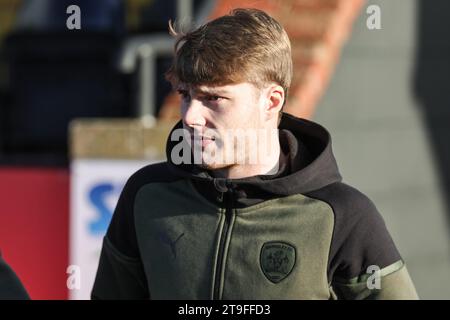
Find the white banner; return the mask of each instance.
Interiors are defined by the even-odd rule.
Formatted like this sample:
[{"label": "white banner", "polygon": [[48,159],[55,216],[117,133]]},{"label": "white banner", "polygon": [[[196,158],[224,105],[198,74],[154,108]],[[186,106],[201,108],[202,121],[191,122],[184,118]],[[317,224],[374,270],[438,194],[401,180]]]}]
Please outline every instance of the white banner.
[{"label": "white banner", "polygon": [[79,159],[71,162],[70,228],[70,264],[67,270],[67,284],[70,299],[89,299],[96,273],[103,239],[110,221],[121,191],[129,177],[136,171],[153,162],[132,160],[103,160]]}]

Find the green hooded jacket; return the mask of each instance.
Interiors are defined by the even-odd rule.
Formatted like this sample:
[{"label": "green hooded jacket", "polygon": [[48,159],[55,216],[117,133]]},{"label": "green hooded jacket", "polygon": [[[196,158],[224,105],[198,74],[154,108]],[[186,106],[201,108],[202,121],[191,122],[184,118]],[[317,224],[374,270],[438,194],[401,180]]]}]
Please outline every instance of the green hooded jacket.
[{"label": "green hooded jacket", "polygon": [[[123,190],[104,240],[98,269],[92,293],[93,299],[417,299],[417,294],[404,262],[395,246],[382,218],[374,205],[364,194],[342,182],[332,150],[330,136],[326,129],[312,121],[296,118],[284,113],[279,128],[281,152],[278,173],[271,175],[262,175],[239,179],[214,178],[208,171],[191,164],[175,164],[170,159],[177,141],[167,140],[167,162],[146,166],[131,176]],[[182,128],[181,120],[173,129]]]}]

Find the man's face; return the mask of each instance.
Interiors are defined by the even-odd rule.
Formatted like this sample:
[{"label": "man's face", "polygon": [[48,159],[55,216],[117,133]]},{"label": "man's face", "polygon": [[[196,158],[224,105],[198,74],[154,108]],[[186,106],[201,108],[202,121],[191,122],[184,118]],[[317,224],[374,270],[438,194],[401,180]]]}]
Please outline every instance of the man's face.
[{"label": "man's face", "polygon": [[[244,141],[242,133],[257,133],[259,129],[266,129],[263,114],[265,101],[261,90],[249,83],[240,83],[222,86],[191,86],[183,84],[179,85],[177,89],[182,98],[181,111],[184,129],[187,129],[191,136],[199,139],[193,141],[191,147],[197,146],[201,151],[203,160],[205,160],[205,153],[216,155],[215,161],[203,161],[203,166],[209,169],[220,169],[236,164],[238,157],[248,159],[248,155],[252,148],[258,148],[257,144],[248,144],[243,148],[236,140]],[[227,153],[228,158],[216,156],[225,152]]]}]

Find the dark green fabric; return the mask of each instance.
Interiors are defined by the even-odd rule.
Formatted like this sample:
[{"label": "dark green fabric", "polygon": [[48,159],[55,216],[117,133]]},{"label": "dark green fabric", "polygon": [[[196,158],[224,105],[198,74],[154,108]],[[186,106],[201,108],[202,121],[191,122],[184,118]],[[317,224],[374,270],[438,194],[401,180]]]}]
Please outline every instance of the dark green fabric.
[{"label": "dark green fabric", "polygon": [[[231,223],[226,238],[223,269],[216,270],[220,234],[225,220],[225,210],[208,201],[198,193],[189,180],[179,180],[171,183],[150,183],[141,188],[137,194],[135,204],[135,226],[142,261],[124,256],[105,237],[99,269],[103,272],[98,274],[93,292],[93,298],[99,297],[103,299],[124,298],[141,299],[149,297],[149,292],[152,299],[211,299],[217,282],[221,286],[219,299],[417,299],[417,294],[403,262],[399,261],[381,270],[381,289],[368,290],[367,283],[369,273],[353,279],[333,279],[330,284],[327,275],[328,261],[334,223],[333,209],[325,202],[299,194],[270,200],[245,208],[233,209]],[[275,283],[266,276],[261,265],[261,252],[266,243],[287,243],[295,249],[295,264],[285,278]]]},{"label": "dark green fabric", "polygon": [[145,274],[140,261],[123,255],[111,244],[107,237],[104,237],[103,246],[101,254],[99,268],[103,272],[97,273],[92,294],[92,299],[144,299],[149,298]]},{"label": "dark green fabric", "polygon": [[[135,219],[137,238],[149,284],[149,288],[153,299],[210,299],[215,276],[213,272],[214,258],[217,254],[219,241],[217,234],[223,223],[223,210],[214,206],[194,193],[185,179],[176,182],[165,184],[156,183],[147,185],[138,192],[135,203]],[[173,249],[170,244],[175,241],[182,234],[184,234]]]},{"label": "dark green fabric", "polygon": [[[139,191],[135,202],[136,228],[138,240],[151,294],[153,299],[211,299],[216,276],[220,277],[221,299],[328,299],[330,295],[327,278],[328,255],[333,227],[333,214],[331,209],[326,203],[298,195],[274,199],[246,208],[233,210],[233,216],[224,253],[225,263],[223,270],[215,270],[220,232],[223,222],[223,209],[215,206],[200,195],[186,179],[166,184],[162,183],[149,184]],[[275,284],[265,276],[260,264],[260,254],[265,242],[286,242],[296,248],[297,255],[294,268],[286,278]],[[166,239],[176,239],[183,234],[176,246],[176,257]]]}]

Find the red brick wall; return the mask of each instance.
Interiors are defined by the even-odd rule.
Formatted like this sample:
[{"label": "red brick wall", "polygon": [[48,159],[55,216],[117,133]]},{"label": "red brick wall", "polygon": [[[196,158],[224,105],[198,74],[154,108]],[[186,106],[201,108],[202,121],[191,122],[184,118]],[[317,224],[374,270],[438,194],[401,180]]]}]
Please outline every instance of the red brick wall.
[{"label": "red brick wall", "polygon": [[[294,77],[286,106],[285,111],[300,117],[309,118],[313,115],[315,107],[326,88],[335,66],[338,61],[341,49],[351,31],[351,27],[365,0],[226,0],[219,0],[210,17],[210,19],[226,14],[231,10],[238,7],[254,7],[264,10],[282,23],[289,35],[292,43],[292,52],[294,64]],[[160,119],[166,119],[179,118],[179,101],[177,96],[173,94],[166,99],[160,113]]]}]

